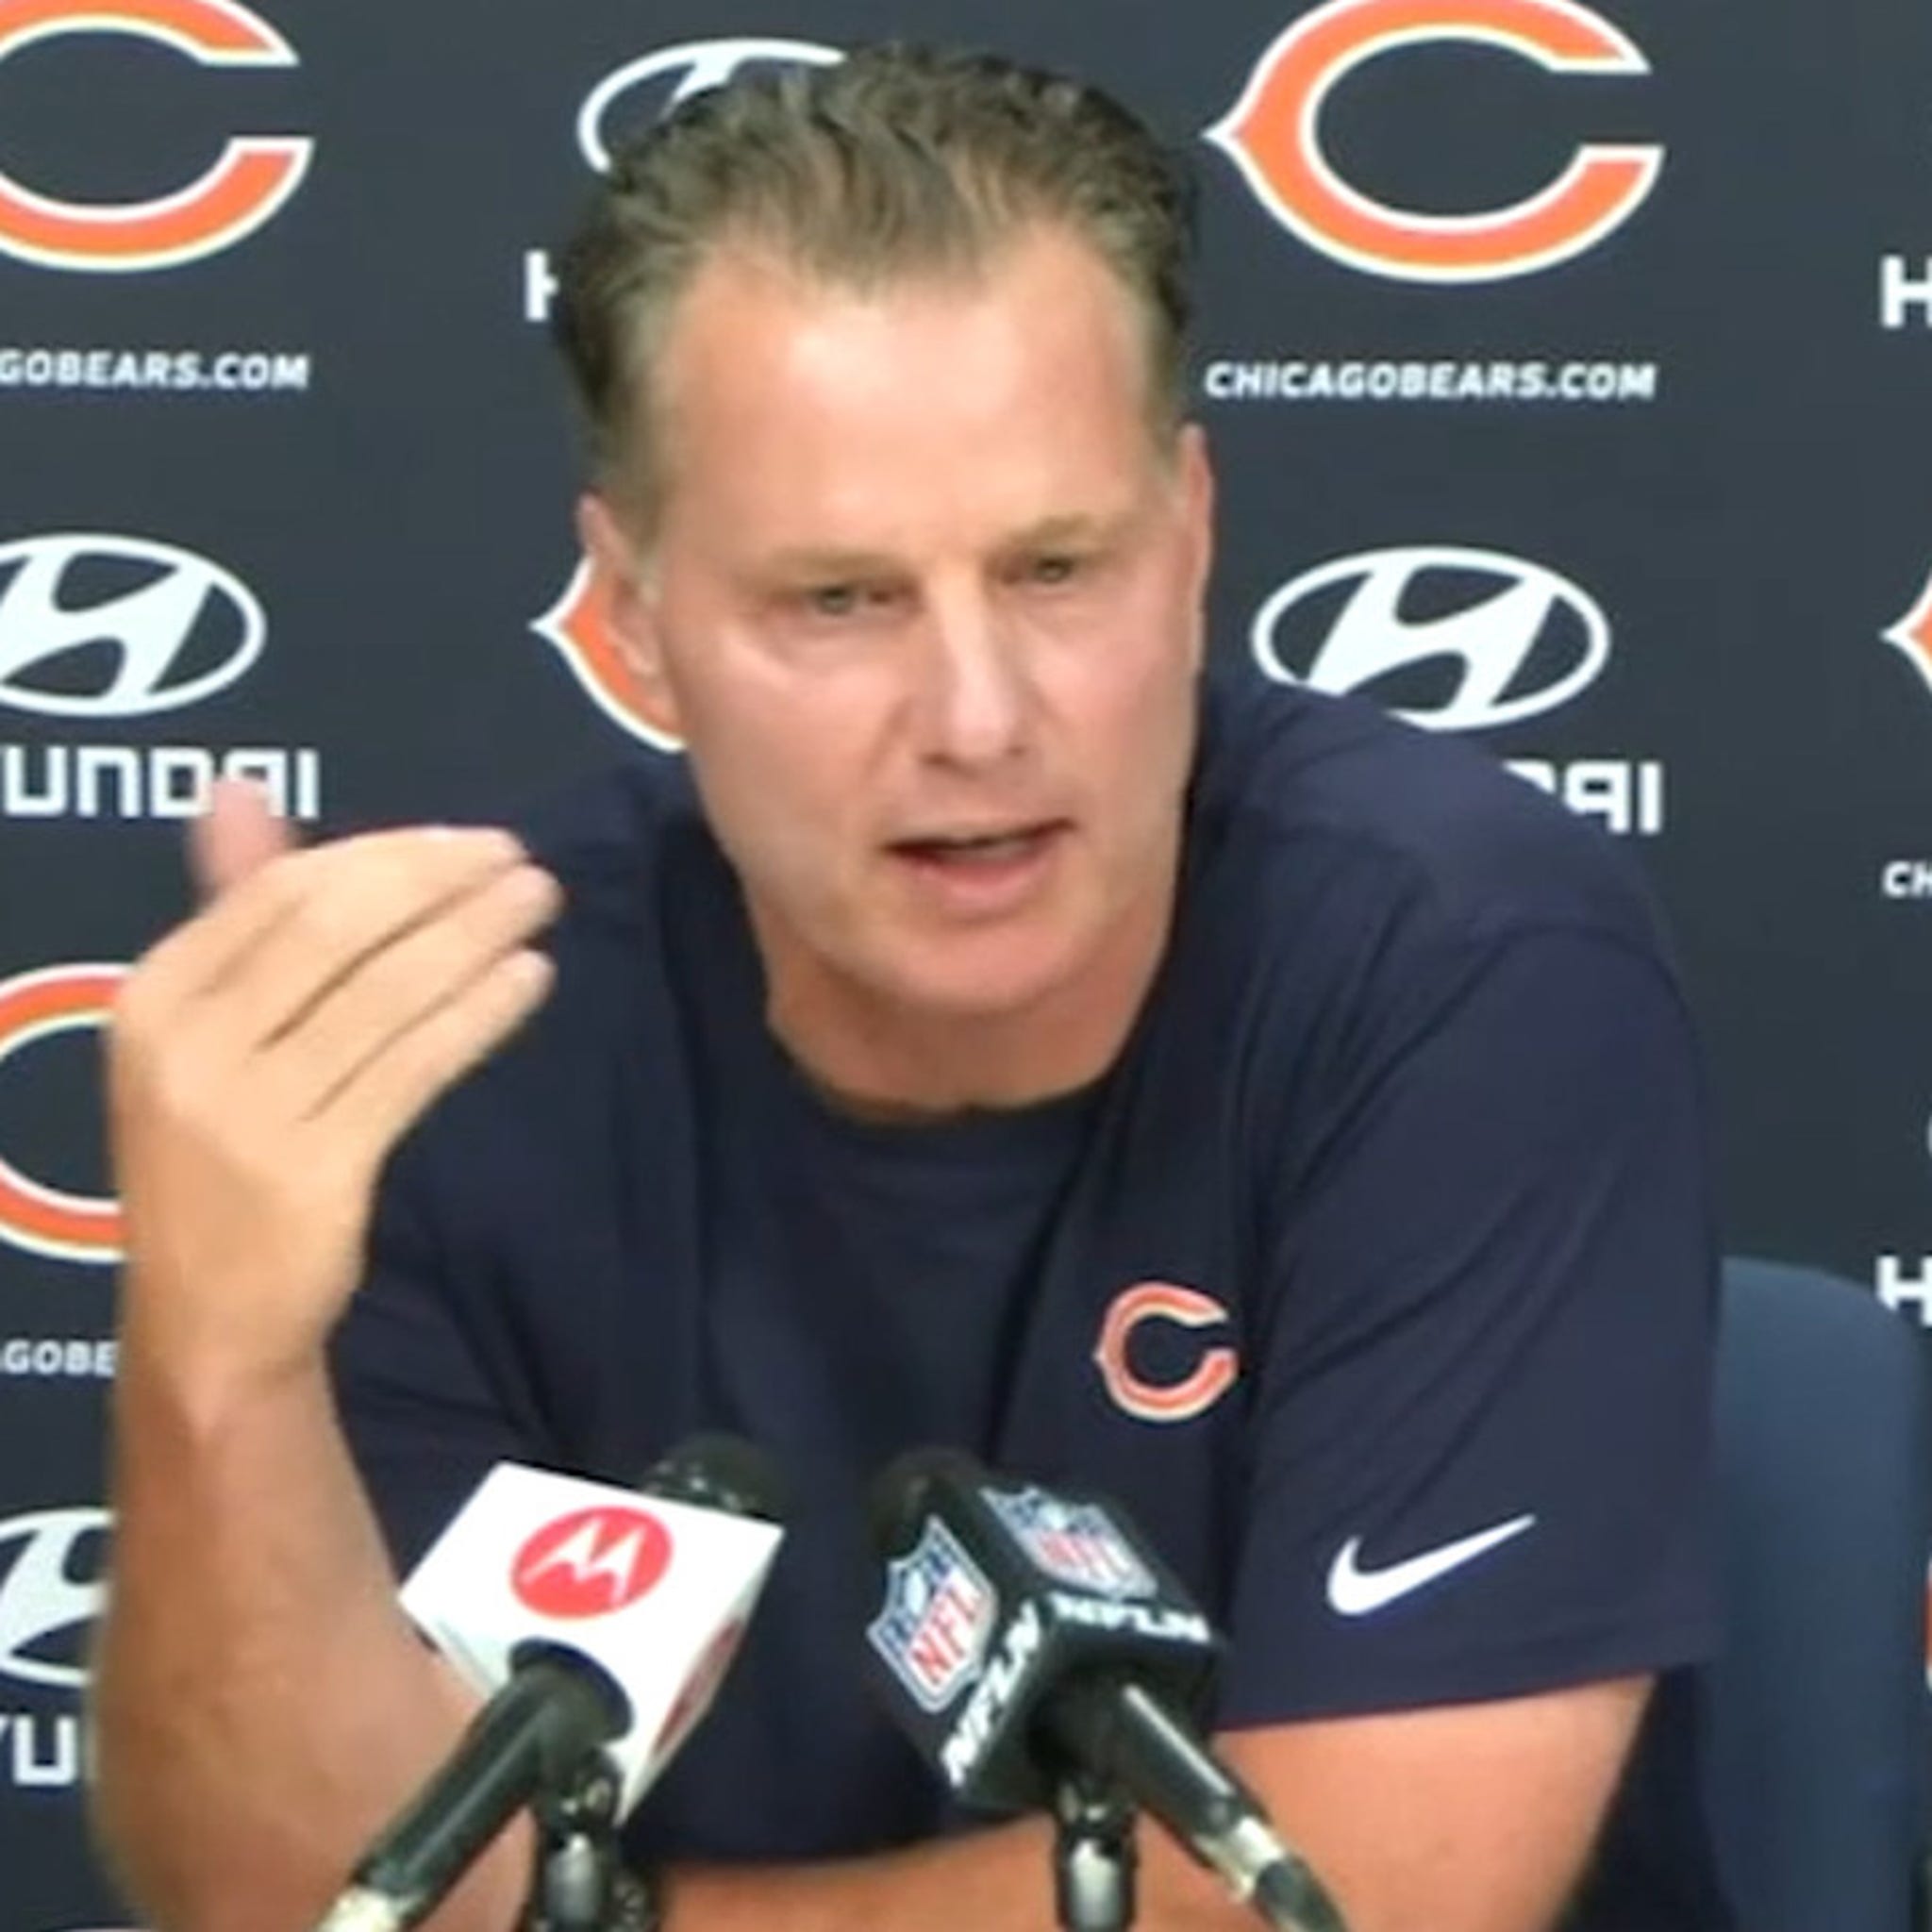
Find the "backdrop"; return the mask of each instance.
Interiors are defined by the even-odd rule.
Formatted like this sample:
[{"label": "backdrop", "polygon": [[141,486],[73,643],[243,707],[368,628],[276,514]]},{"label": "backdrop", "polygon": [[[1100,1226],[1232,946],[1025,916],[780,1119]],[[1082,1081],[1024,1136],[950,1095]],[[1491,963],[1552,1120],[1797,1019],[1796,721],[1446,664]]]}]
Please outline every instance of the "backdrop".
[{"label": "backdrop", "polygon": [[560,376],[544,340],[548,257],[614,133],[750,60],[831,60],[854,40],[891,33],[982,42],[1098,78],[1191,152],[1204,187],[1204,313],[1196,397],[1222,466],[1224,550],[1213,598],[1218,650],[1266,675],[1368,691],[1432,728],[1465,732],[1641,850],[1674,920],[1713,1069],[1728,1244],[1853,1274],[1917,1325],[1932,1318],[1932,11],[1903,0],[1368,0],[1061,3],[510,0],[487,8],[314,0],[0,0],[0,1932],[62,1932],[125,1920],[88,1858],[82,1824],[81,1669],[107,1543],[101,1457],[117,1234],[98,1130],[97,1026],[118,974],[185,908],[180,824],[210,772],[253,773],[315,827],[497,810],[584,766],[641,747],[608,678],[594,590],[580,583],[568,514],[576,469]]}]

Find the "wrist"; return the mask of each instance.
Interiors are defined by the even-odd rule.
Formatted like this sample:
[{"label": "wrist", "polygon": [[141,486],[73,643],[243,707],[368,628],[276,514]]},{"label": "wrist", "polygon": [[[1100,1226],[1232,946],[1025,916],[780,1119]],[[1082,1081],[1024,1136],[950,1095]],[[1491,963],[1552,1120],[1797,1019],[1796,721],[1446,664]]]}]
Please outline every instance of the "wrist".
[{"label": "wrist", "polygon": [[217,1442],[248,1431],[258,1420],[272,1417],[283,1423],[304,1412],[333,1420],[333,1405],[325,1358],[321,1351],[271,1362],[252,1358],[229,1348],[192,1349],[166,1343],[140,1321],[128,1321],[121,1330],[116,1359],[114,1405],[118,1421],[135,1426],[144,1444],[159,1439],[186,1447]]}]

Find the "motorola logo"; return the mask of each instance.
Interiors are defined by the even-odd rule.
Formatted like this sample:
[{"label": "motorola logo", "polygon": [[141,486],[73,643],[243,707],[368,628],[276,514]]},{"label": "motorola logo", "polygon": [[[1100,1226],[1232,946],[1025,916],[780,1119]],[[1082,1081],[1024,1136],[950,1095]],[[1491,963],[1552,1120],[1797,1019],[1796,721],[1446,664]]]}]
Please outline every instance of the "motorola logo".
[{"label": "motorola logo", "polygon": [[1254,620],[1250,643],[1259,667],[1272,678],[1335,693],[1361,692],[1414,724],[1445,732],[1491,729],[1553,711],[1579,694],[1598,677],[1609,657],[1610,626],[1599,604],[1574,582],[1544,566],[1501,552],[1446,544],[1388,548],[1332,559],[1297,575],[1268,597]]},{"label": "motorola logo", "polygon": [[121,535],[61,533],[26,537],[0,544],[0,705],[52,717],[95,719],[141,716],[190,707],[237,682],[259,657],[268,631],[262,606],[240,577],[202,555],[163,543]]},{"label": "motorola logo", "polygon": [[670,1531],[660,1519],[639,1509],[600,1506],[574,1511],[550,1523],[527,1540],[512,1564],[511,1586],[520,1602],[541,1616],[565,1620],[608,1615],[645,1595],[664,1576],[674,1549]]}]

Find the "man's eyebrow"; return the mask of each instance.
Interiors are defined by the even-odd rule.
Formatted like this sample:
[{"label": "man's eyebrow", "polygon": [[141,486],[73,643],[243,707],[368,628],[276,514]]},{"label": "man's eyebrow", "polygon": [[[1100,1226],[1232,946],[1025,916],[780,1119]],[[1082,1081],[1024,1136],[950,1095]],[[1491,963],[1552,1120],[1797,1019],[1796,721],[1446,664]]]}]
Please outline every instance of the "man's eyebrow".
[{"label": "man's eyebrow", "polygon": [[882,552],[824,548],[798,547],[779,550],[758,559],[757,570],[762,575],[791,578],[873,576],[894,574],[904,569],[902,562]]},{"label": "man's eyebrow", "polygon": [[[788,578],[827,578],[874,577],[897,575],[905,569],[904,560],[889,553],[854,548],[794,546],[775,551],[757,560],[758,575]],[[1104,541],[1131,523],[1131,512],[1109,513],[1075,512],[1050,515],[1002,537],[997,546],[1002,552]]]},{"label": "man's eyebrow", "polygon": [[1132,521],[1130,512],[1108,513],[1079,512],[1049,516],[1010,535],[1001,547],[1008,549],[1035,549],[1103,541],[1120,532]]}]

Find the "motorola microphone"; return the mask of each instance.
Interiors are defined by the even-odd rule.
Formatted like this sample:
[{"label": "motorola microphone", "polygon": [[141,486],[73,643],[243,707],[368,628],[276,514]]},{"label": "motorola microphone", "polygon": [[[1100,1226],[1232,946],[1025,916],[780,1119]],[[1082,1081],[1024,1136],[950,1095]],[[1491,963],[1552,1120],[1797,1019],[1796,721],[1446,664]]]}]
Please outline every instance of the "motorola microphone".
[{"label": "motorola microphone", "polygon": [[704,1716],[737,1648],[782,1534],[780,1486],[764,1454],[741,1439],[702,1435],[678,1445],[633,1491],[507,1462],[494,1467],[413,1571],[400,1594],[404,1609],[464,1678],[488,1699],[449,1758],[362,1858],[317,1932],[401,1932],[424,1919],[521,1807],[561,1784],[597,1752],[609,1774],[614,1819],[625,1817]]},{"label": "motorola microphone", "polygon": [[1311,1868],[1276,1835],[1259,1800],[1201,1741],[1218,1640],[1178,1579],[1100,1497],[1002,1480],[959,1453],[929,1449],[898,1458],[872,1490],[873,1534],[888,1568],[885,1599],[867,1630],[875,1675],[894,1717],[963,1804],[991,1810],[1051,1807],[1070,1774],[1096,1776],[1150,1813],[1194,1857],[1271,1924],[1303,1932],[1346,1932],[1343,1920]]}]

